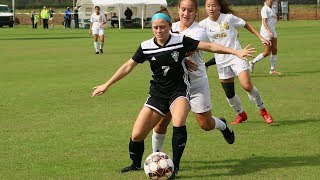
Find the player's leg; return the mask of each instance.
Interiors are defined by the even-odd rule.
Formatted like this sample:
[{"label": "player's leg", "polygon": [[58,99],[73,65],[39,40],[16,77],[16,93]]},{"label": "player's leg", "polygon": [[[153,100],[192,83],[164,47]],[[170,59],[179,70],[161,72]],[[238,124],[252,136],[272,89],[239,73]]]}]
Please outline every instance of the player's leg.
[{"label": "player's leg", "polygon": [[98,41],[98,37],[99,33],[98,33],[96,28],[92,28],[93,37],[94,41],[94,46],[96,54],[99,54]]},{"label": "player's leg", "polygon": [[99,29],[100,43],[100,53],[103,53],[104,41],[104,29],[102,28]]},{"label": "player's leg", "polygon": [[150,108],[145,106],[146,107],[143,107],[138,116],[133,127],[132,134],[130,139],[129,146],[130,159],[132,160],[132,164],[129,166],[125,167],[121,169],[121,173],[127,173],[125,172],[140,170],[141,168],[141,164],[142,158],[144,151],[144,140],[152,129],[160,120],[163,116],[158,112]]},{"label": "player's leg", "polygon": [[[262,42],[264,46],[264,52],[261,53],[251,61],[249,61],[249,66],[250,72],[254,73],[253,72],[254,68],[254,65],[260,61],[264,58],[270,55],[271,51],[271,46],[270,44],[266,44]],[[260,34],[262,37],[271,41],[271,38],[267,32],[263,31],[261,31]]]},{"label": "player's leg", "polygon": [[190,109],[189,101],[188,101],[186,97],[182,96],[178,96],[180,97],[175,98],[170,107],[170,111],[172,115],[173,132],[172,141],[173,161],[175,168],[175,174],[176,176],[178,172],[180,167],[179,168],[181,158],[185,148],[187,141],[187,130],[185,125],[187,116]]},{"label": "player's leg", "polygon": [[273,122],[272,118],[268,112],[266,110],[263,102],[259,92],[257,88],[252,84],[249,72],[247,71],[249,70],[244,70],[246,71],[243,71],[238,74],[238,78],[241,85],[247,92],[250,100],[254,102],[255,105],[259,108],[260,112],[260,113],[263,117],[266,123],[269,124]]},{"label": "player's leg", "polygon": [[242,107],[242,106],[241,102],[239,98],[236,94],[235,92],[234,81],[234,77],[235,75],[230,66],[222,68],[218,68],[218,73],[221,84],[226,96],[228,102],[231,108],[237,113],[237,117],[236,118],[231,124],[237,124],[247,120],[247,116]]},{"label": "player's leg", "polygon": [[277,54],[277,38],[275,37],[276,38],[272,38],[272,53],[270,57],[271,68],[270,69],[270,74],[281,74],[280,72],[276,71]]},{"label": "player's leg", "polygon": [[167,130],[167,128],[172,118],[171,113],[167,113],[154,128],[153,130],[152,141],[152,146],[153,152],[161,152],[162,150],[163,145],[165,137]]}]

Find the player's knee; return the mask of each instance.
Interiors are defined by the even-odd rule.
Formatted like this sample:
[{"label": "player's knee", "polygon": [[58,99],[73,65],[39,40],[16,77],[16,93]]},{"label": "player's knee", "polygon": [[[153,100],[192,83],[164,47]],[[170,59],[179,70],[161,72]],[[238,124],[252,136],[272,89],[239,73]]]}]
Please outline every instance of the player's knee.
[{"label": "player's knee", "polygon": [[230,99],[234,97],[235,95],[234,82],[230,83],[221,83],[222,86],[225,92],[227,98]]},{"label": "player's knee", "polygon": [[154,131],[159,134],[165,134],[167,130],[167,124],[165,124],[165,125],[160,123],[158,124],[154,127]]},{"label": "player's knee", "polygon": [[263,54],[264,57],[266,57],[270,55],[271,51],[272,50],[266,50]]},{"label": "player's knee", "polygon": [[140,142],[144,140],[145,138],[142,134],[138,133],[135,133],[133,132],[131,137],[132,141],[136,142]]},{"label": "player's knee", "polygon": [[253,88],[253,87],[252,83],[247,83],[243,85],[243,87],[247,92],[251,92]]}]

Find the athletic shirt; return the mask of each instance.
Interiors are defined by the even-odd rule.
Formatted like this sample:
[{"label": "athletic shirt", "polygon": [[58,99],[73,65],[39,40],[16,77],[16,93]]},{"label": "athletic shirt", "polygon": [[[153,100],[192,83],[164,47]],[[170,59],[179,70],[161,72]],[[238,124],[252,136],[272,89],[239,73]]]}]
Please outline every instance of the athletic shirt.
[{"label": "athletic shirt", "polygon": [[101,21],[101,25],[103,22],[106,22],[106,18],[104,14],[100,12],[100,14],[98,15],[95,13],[92,14],[90,20],[91,23],[93,23],[92,27],[94,28],[95,26],[96,28],[99,27]]},{"label": "athletic shirt", "polygon": [[[275,30],[275,26],[277,21],[277,15],[275,11],[276,10],[274,10],[265,4],[263,8],[261,10],[261,15],[262,19],[267,19],[267,23],[269,27],[271,30]],[[263,23],[262,22],[261,31],[262,29],[266,31],[266,29]]]},{"label": "athletic shirt", "polygon": [[[200,22],[199,24],[205,29],[209,40],[212,42],[234,49],[240,50],[241,46],[237,38],[238,34],[237,28],[245,26],[246,22],[242,19],[233,15],[234,14],[226,14],[220,13],[220,15],[217,21],[215,22],[213,21],[208,17]],[[218,67],[220,68],[224,67],[229,66],[232,64],[231,60],[235,58],[236,58],[236,56],[231,54],[215,54],[216,62]]]},{"label": "athletic shirt", "polygon": [[[192,25],[183,31],[180,31],[180,21],[172,24],[172,29],[173,33],[178,32],[181,34],[199,41],[204,41],[208,42],[208,40],[206,32],[198,23],[194,22],[193,23]],[[200,77],[207,77],[206,70],[204,63],[204,55],[203,51],[202,51],[198,50],[200,51],[196,51],[189,57],[186,58],[190,60],[193,62],[198,65],[198,70],[196,71],[189,72],[189,77],[191,82],[197,81]]]},{"label": "athletic shirt", "polygon": [[184,63],[184,59],[187,52],[192,52],[196,50],[199,43],[199,41],[180,35],[171,35],[167,42],[165,43],[163,47],[157,43],[155,38],[150,39],[145,41],[141,43],[135,54],[132,58],[135,62],[140,63],[144,63],[146,60],[149,61],[152,72],[152,77],[149,95],[156,96],[162,98],[171,98],[173,93],[179,90],[188,90],[190,86],[188,79],[188,73]]}]

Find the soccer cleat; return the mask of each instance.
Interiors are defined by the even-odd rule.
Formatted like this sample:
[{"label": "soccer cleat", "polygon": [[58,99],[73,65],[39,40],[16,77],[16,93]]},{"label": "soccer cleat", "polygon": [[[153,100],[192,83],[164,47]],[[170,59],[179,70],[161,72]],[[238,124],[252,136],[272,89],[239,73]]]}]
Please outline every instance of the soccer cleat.
[{"label": "soccer cleat", "polygon": [[99,52],[94,53],[97,54],[99,54]]},{"label": "soccer cleat", "polygon": [[275,70],[272,70],[268,73],[272,75],[277,75],[281,74],[281,73]]},{"label": "soccer cleat", "polygon": [[221,131],[223,135],[225,140],[230,144],[233,144],[235,140],[235,136],[233,130],[229,126],[226,120],[222,117],[218,119],[222,120],[226,125],[226,129]]},{"label": "soccer cleat", "polygon": [[124,173],[133,171],[137,171],[141,170],[141,167],[137,167],[132,164],[132,165],[125,167],[120,170],[121,173]]},{"label": "soccer cleat", "polygon": [[237,124],[242,123],[242,122],[247,120],[247,115],[244,111],[240,114],[238,114],[237,118],[230,124]]},{"label": "soccer cleat", "polygon": [[170,177],[170,178],[167,179],[169,180],[173,180],[177,177],[175,176],[178,176],[179,172],[179,169],[175,167],[174,170],[174,171]]},{"label": "soccer cleat", "polygon": [[272,117],[271,116],[266,110],[267,109],[261,109],[260,112],[261,115],[264,119],[267,124],[271,124],[273,121]]},{"label": "soccer cleat", "polygon": [[254,69],[254,65],[253,61],[249,61],[249,69],[252,74]]},{"label": "soccer cleat", "polygon": [[103,50],[101,48],[100,51],[101,55],[103,52]]}]

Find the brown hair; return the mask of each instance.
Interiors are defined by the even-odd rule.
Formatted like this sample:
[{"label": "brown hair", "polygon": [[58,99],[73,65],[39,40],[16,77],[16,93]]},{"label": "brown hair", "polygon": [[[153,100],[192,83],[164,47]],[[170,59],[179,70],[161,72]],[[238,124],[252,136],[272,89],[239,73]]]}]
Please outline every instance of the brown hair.
[{"label": "brown hair", "polygon": [[230,3],[226,0],[216,0],[220,6],[221,7],[220,12],[226,14],[230,13],[231,14],[235,14],[235,13],[230,7]]},{"label": "brown hair", "polygon": [[[192,1],[195,7],[196,11],[198,11],[198,0],[189,0]],[[181,2],[185,0],[179,0],[178,5],[179,8],[181,3]]]},{"label": "brown hair", "polygon": [[[155,14],[159,13],[163,13],[169,16],[171,20],[172,20],[172,19],[169,13],[167,8],[162,6],[161,5],[159,12],[158,10]],[[169,22],[170,27],[172,24],[172,22]]]}]

